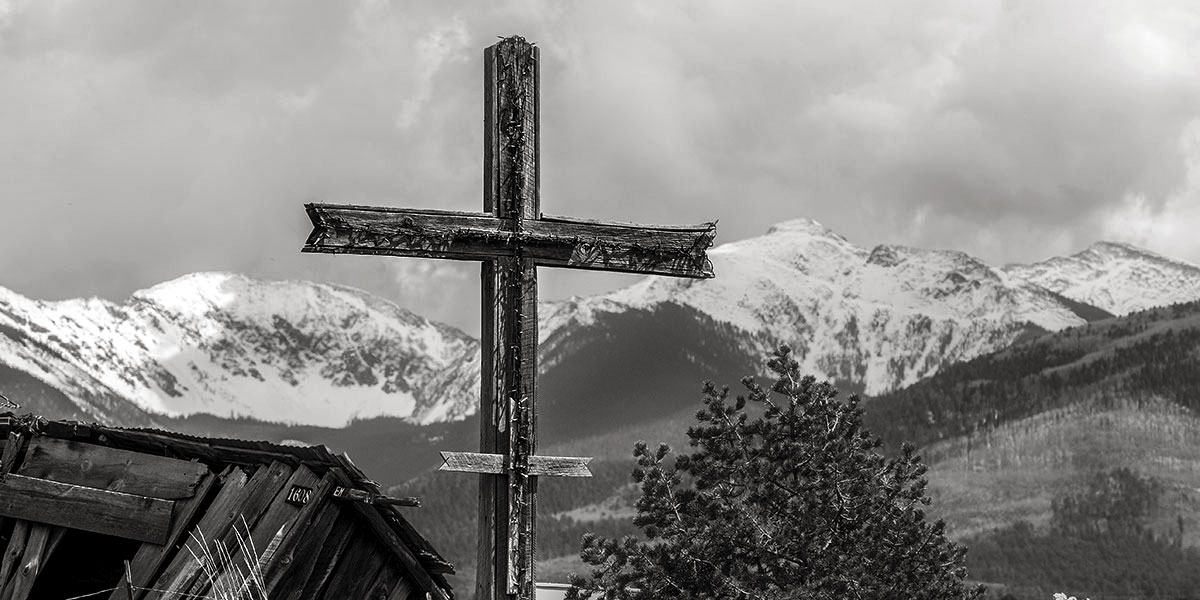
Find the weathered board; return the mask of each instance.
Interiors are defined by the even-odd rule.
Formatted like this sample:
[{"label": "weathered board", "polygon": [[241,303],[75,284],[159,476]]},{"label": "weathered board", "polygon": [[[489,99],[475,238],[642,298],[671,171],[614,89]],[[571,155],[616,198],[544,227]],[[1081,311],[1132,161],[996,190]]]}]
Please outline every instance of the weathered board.
[{"label": "weathered board", "polygon": [[393,587],[390,594],[386,596],[386,600],[408,600],[411,598],[415,588],[412,582],[409,580],[401,578]]},{"label": "weathered board", "polygon": [[177,499],[192,497],[201,478],[209,469],[204,464],[106,447],[82,442],[45,438],[30,441],[25,459],[18,472],[26,476],[89,487],[163,499]]},{"label": "weathered board", "polygon": [[377,543],[368,532],[359,530],[353,537],[341,562],[343,567],[330,577],[320,598],[327,600],[341,600],[351,598],[363,598],[367,588],[383,565],[385,554],[381,552]]},{"label": "weathered board", "polygon": [[[444,451],[440,453],[444,461],[438,470],[455,472],[501,474],[510,470],[507,457],[497,454],[491,454],[464,452],[448,452]],[[528,457],[528,475],[539,476],[588,477],[592,475],[587,465],[593,459],[589,457],[564,457],[535,455]]]},{"label": "weathered board", "polygon": [[[253,567],[261,574],[265,568],[267,559],[266,552],[274,540],[278,537],[281,543],[287,529],[299,516],[303,508],[288,501],[288,493],[293,486],[315,486],[319,479],[306,467],[302,465],[295,469],[290,478],[282,487],[257,521],[248,523],[252,526],[248,536],[251,549],[257,553],[255,556],[245,556],[237,544],[226,547],[229,554],[229,564],[246,568]],[[190,593],[197,595],[206,595],[210,589],[205,579],[201,579],[202,585],[195,586]],[[219,580],[226,582],[238,575],[229,573],[227,568],[218,573]]]},{"label": "weathered board", "polygon": [[[294,472],[291,466],[276,461],[269,466],[261,467],[256,471],[234,510],[227,514],[230,526],[222,533],[208,538],[210,553],[220,549],[231,554],[237,551],[239,532],[244,538],[248,533],[247,528],[252,527],[258,522],[271,502],[280,495],[286,482]],[[184,595],[202,596],[202,590],[207,589],[209,582],[207,577],[193,576],[191,583],[175,588]]]},{"label": "weathered board", "polygon": [[[287,600],[311,599],[317,598],[335,572],[338,565],[343,564],[343,558],[354,534],[353,520],[346,514],[334,522],[331,530],[321,546],[313,554],[314,558],[307,573],[308,577],[299,580],[299,586],[284,590],[277,597]],[[330,512],[335,513],[339,511],[335,510]]]},{"label": "weathered board", "polygon": [[297,539],[291,543],[291,548],[285,556],[277,562],[278,567],[267,577],[267,596],[272,599],[295,600],[303,597],[304,586],[312,572],[317,568],[319,554],[331,544],[331,536],[349,533],[345,531],[335,533],[334,528],[336,523],[346,523],[340,519],[340,509],[334,507],[315,513],[313,520],[305,525],[303,529],[296,529]]},{"label": "weathered board", "polygon": [[23,437],[21,433],[14,431],[10,431],[7,438],[3,455],[0,459],[0,474],[6,474],[11,472],[15,466],[17,457],[20,452],[22,447]]},{"label": "weathered board", "polygon": [[397,587],[402,577],[400,572],[392,563],[386,563],[382,568],[368,587],[363,597],[365,600],[388,600],[389,595],[393,589]]},{"label": "weathered board", "polygon": [[272,465],[259,467],[249,479],[240,469],[235,469],[228,479],[223,483],[220,491],[200,521],[192,530],[183,548],[176,552],[172,561],[157,579],[152,591],[147,592],[146,599],[171,598],[188,591],[200,574],[202,565],[192,556],[201,556],[207,551],[211,553],[217,544],[224,544],[226,548],[236,544],[232,527],[244,518],[251,523],[255,521],[268,501],[276,495],[291,472],[291,467],[275,461]]},{"label": "weathered board", "polygon": [[23,554],[27,543],[31,522],[23,520],[17,520],[10,535],[0,567],[0,589],[8,582]]},{"label": "weathered board", "polygon": [[66,528],[38,523],[34,523],[31,528],[22,559],[22,563],[16,571],[12,580],[8,581],[4,587],[3,596],[4,600],[27,600],[40,574],[66,533]]},{"label": "weathered board", "polygon": [[275,551],[275,559],[265,566],[263,576],[266,586],[264,591],[268,597],[273,597],[276,590],[292,568],[296,567],[298,561],[306,557],[297,553],[302,551],[305,539],[312,535],[322,536],[328,532],[323,527],[330,526],[339,510],[327,508],[329,495],[336,483],[333,475],[327,473],[314,487],[311,496],[303,506],[293,522],[284,533]]},{"label": "weathered board", "polygon": [[[145,587],[156,578],[160,570],[178,546],[197,512],[205,503],[215,486],[218,476],[209,472],[204,476],[191,497],[177,501],[173,510],[171,529],[163,544],[143,543],[129,563],[129,572],[132,586],[139,588]],[[110,594],[109,600],[128,600],[127,590],[117,589]],[[221,476],[227,478],[233,467]]]},{"label": "weathered board", "polygon": [[[349,506],[351,514],[356,514],[360,520],[373,530],[379,542],[397,556],[407,575],[415,580],[423,589],[430,590],[432,600],[450,600],[433,581],[411,549],[405,544],[374,507],[359,502],[352,502],[342,506]],[[341,485],[350,485],[349,478],[343,473],[333,470]]]},{"label": "weathered board", "polygon": [[680,226],[660,226],[602,222],[562,217],[530,216],[520,231],[514,231],[510,221],[474,213],[345,205],[307,204],[306,209],[314,228],[302,251],[309,252],[367,254],[478,261],[483,257],[515,257],[518,253],[540,266],[693,277],[712,277],[712,266],[704,253],[713,243],[715,223]]},{"label": "weathered board", "polygon": [[[491,599],[515,594],[522,598],[530,598],[535,566],[534,522],[537,479],[526,475],[528,457],[536,452],[537,271],[535,261],[524,254],[524,249],[516,255],[494,257],[483,265],[482,305],[485,316],[481,345],[484,351],[485,374],[481,383],[481,424],[480,451],[509,457],[509,473],[481,476],[476,585],[476,598]],[[511,230],[521,235],[540,214],[540,123],[538,49],[524,40],[511,39],[484,50],[484,210],[511,222]]]},{"label": "weathered board", "polygon": [[173,501],[104,490],[12,474],[8,474],[0,482],[0,515],[147,542],[163,543],[169,532]]}]

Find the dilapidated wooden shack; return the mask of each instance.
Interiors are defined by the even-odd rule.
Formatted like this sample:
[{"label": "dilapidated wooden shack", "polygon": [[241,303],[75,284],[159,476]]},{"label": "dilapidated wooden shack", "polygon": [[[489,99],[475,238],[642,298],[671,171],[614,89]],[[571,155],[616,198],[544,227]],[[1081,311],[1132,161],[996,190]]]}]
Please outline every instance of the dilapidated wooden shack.
[{"label": "dilapidated wooden shack", "polygon": [[0,414],[0,439],[6,439],[0,466],[0,600],[95,598],[126,600],[190,598],[302,599],[397,599],[454,598],[443,574],[453,571],[422,536],[406,522],[396,506],[413,500],[389,499],[345,455],[336,456],[323,446],[305,447],[236,440],[202,438],[160,430],[119,428]]}]

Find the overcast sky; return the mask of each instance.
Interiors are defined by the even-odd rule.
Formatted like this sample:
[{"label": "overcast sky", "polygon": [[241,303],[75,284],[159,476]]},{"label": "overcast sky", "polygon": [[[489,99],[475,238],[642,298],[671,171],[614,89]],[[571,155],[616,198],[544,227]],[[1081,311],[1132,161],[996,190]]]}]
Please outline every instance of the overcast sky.
[{"label": "overcast sky", "polygon": [[[298,253],[308,229],[302,203],[320,201],[481,210],[482,49],[502,35],[521,34],[542,48],[542,203],[545,213],[648,223],[690,223],[720,219],[718,242],[759,235],[774,221],[812,217],[864,247],[883,242],[960,249],[998,265],[1077,251],[1099,239],[1123,240],[1195,262],[1200,260],[1200,2],[1134,1],[670,1],[666,0],[570,2],[326,1],[0,0],[0,285],[43,300],[95,295],[121,301],[134,291],[196,270],[228,270],[266,278],[298,278],[349,284],[381,294],[417,312],[478,331],[478,278],[475,264]],[[589,293],[631,282],[632,278],[542,270],[542,298]]]}]

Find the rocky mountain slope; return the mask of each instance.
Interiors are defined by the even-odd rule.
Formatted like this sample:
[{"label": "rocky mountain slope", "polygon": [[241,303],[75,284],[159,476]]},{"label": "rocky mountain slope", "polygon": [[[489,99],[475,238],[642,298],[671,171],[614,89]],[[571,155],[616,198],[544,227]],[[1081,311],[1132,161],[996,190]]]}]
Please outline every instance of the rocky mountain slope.
[{"label": "rocky mountain slope", "polygon": [[[1132,307],[1200,297],[1200,269],[1127,246],[1102,243],[1079,255],[1023,267],[995,268],[960,252],[893,246],[860,247],[811,220],[795,220],[776,225],[764,236],[721,245],[710,252],[718,277],[701,281],[651,277],[611,294],[541,304],[541,411],[587,414],[615,425],[635,407],[667,414],[688,400],[687,393],[702,378],[730,381],[757,369],[762,356],[779,343],[792,345],[807,371],[834,379],[843,388],[877,394],[911,385],[947,366],[1008,346],[1016,340],[1110,316],[1092,301],[1119,313]],[[458,420],[474,413],[477,405],[478,343],[456,329],[427,321],[386,301],[346,287],[300,282],[266,282],[230,274],[200,272],[141,291],[122,304],[95,299],[40,302],[0,289],[0,386],[39,398],[35,407],[52,415],[137,425],[152,424],[159,415],[207,414],[336,427],[355,419],[394,415],[419,424]],[[581,382],[588,382],[588,400],[578,400]]]},{"label": "rocky mountain slope", "polygon": [[225,273],[197,273],[138,292],[122,305],[95,298],[41,303],[0,288],[0,362],[56,388],[94,418],[140,423],[138,411],[151,415],[215,414],[244,416],[264,420],[342,426],[352,419],[398,414],[419,421],[462,419],[461,398],[472,394],[479,373],[478,342],[458,330],[429,321],[361,291],[343,287],[303,282],[265,282]]},{"label": "rocky mountain slope", "polygon": [[929,250],[890,245],[862,248],[809,219],[776,224],[765,236],[723,245],[710,251],[717,278],[703,281],[650,277],[633,286],[602,296],[552,304],[543,311],[543,353],[552,364],[557,360],[558,341],[570,339],[573,331],[593,324],[597,316],[636,308],[648,311],[669,303],[687,306],[739,331],[747,353],[761,357],[781,342],[794,347],[805,371],[820,374],[873,395],[909,385],[936,372],[942,366],[974,357],[1008,345],[1023,335],[1077,325],[1106,314],[1073,302],[1038,285],[1011,276],[961,252]]},{"label": "rocky mountain slope", "polygon": [[1029,265],[1008,265],[1002,269],[1007,275],[1038,285],[1074,300],[1095,306],[1116,315],[1123,315],[1153,307],[1180,302],[1186,302],[1200,298],[1200,266],[1184,261],[1167,257],[1128,244],[1108,242],[1098,242],[1082,252],[1066,257],[1055,257]]}]

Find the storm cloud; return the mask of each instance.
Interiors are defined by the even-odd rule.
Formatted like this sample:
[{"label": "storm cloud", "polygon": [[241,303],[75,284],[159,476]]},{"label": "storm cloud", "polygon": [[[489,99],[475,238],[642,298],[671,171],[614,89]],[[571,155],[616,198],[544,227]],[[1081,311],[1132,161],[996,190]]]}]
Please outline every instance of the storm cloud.
[{"label": "storm cloud", "polygon": [[[0,0],[0,194],[6,227],[0,239],[0,285],[40,299],[98,295],[120,300],[134,290],[196,270],[231,270],[261,277],[334,281],[372,290],[424,314],[474,330],[478,313],[475,266],[394,259],[300,255],[307,228],[301,204],[311,200],[470,210],[481,209],[482,49],[503,35],[521,34],[540,45],[542,61],[542,204],[547,213],[626,221],[684,224],[720,218],[720,242],[757,235],[777,220],[812,217],[863,245],[887,242],[960,249],[997,263],[1034,260],[1080,249],[1099,239],[1124,240],[1200,263],[1200,130],[1200,8],[1193,2],[1078,1],[760,2],[607,1],[603,2],[220,2]],[[542,297],[594,292],[628,278],[545,273]]]}]

